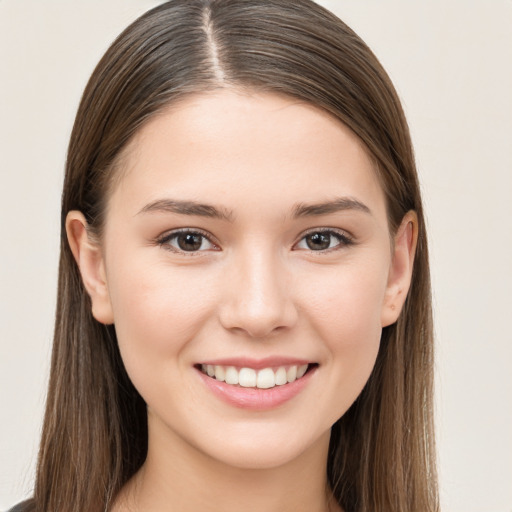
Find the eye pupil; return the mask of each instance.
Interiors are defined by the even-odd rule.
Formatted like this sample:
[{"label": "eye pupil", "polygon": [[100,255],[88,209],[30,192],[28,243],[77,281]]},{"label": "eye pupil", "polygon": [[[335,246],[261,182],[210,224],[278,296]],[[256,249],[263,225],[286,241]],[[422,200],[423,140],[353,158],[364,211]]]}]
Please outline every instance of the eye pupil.
[{"label": "eye pupil", "polygon": [[307,245],[310,250],[324,250],[329,248],[331,240],[330,239],[331,235],[326,233],[314,233],[306,236],[306,241]]},{"label": "eye pupil", "polygon": [[200,249],[202,244],[202,235],[193,233],[185,233],[177,236],[177,242],[180,249],[184,251],[196,251]]}]

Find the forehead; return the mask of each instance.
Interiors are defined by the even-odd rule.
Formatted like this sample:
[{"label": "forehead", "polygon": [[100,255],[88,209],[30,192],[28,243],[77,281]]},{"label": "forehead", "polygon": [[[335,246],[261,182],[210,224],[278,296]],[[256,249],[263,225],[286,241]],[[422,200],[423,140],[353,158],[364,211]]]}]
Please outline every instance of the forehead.
[{"label": "forehead", "polygon": [[228,208],[244,207],[255,201],[266,207],[286,208],[287,204],[328,199],[330,195],[361,196],[385,210],[383,193],[380,187],[373,162],[363,144],[345,125],[323,110],[290,97],[271,93],[251,93],[223,89],[214,92],[189,96],[156,115],[142,127],[127,147],[122,159],[120,177],[111,197],[110,206],[116,205],[116,198],[135,208],[166,195],[188,200],[204,200],[213,194],[225,202]]}]

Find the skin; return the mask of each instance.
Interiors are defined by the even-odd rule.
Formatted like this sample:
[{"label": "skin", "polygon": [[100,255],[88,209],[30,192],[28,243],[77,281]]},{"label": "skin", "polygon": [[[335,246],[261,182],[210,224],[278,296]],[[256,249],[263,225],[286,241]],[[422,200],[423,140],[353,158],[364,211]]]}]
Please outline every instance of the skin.
[{"label": "skin", "polygon": [[[384,195],[364,146],[348,128],[321,110],[284,96],[225,90],[190,97],[150,120],[130,143],[124,155],[124,169],[110,198],[101,244],[87,237],[85,218],[80,212],[70,212],[67,221],[68,238],[91,298],[94,317],[102,323],[115,323],[120,349],[128,374],[148,405],[149,453],[143,468],[122,491],[114,510],[175,511],[279,511],[317,511],[340,510],[329,501],[325,472],[330,429],[356,399],[370,375],[377,355],[382,327],[396,322],[410,283],[417,233],[415,213],[407,213],[393,240],[389,233]],[[302,391],[288,402],[268,411],[248,411],[223,402],[206,388],[195,365],[203,361],[236,356],[258,359],[271,356],[299,357],[319,365]],[[205,202],[224,214],[222,218],[185,214],[155,208],[155,201],[170,200]],[[364,205],[321,214],[294,217],[297,205],[326,203],[342,198]],[[186,227],[206,234],[199,251],[180,251],[176,238],[161,238]],[[329,249],[310,250],[305,235],[328,229]]]}]

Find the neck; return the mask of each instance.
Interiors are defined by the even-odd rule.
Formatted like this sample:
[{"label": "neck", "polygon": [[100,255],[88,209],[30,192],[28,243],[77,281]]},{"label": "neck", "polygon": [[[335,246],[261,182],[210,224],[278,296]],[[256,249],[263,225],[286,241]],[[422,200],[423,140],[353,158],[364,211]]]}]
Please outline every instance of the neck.
[{"label": "neck", "polygon": [[212,458],[172,435],[161,426],[149,423],[149,433],[148,456],[142,468],[122,490],[113,508],[113,512],[198,512],[237,512],[242,509],[246,512],[282,512],[286,511],[331,512],[340,510],[332,497],[327,484],[326,467],[329,436],[328,432],[296,458],[277,467],[254,469],[234,467]]}]

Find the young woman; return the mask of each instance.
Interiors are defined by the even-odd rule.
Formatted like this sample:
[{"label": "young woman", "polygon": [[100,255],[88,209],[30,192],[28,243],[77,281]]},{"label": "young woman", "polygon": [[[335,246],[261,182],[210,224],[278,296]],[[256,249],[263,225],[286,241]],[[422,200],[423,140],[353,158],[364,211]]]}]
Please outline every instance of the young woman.
[{"label": "young woman", "polygon": [[396,94],[384,70],[360,38],[332,14],[308,0],[172,0],[148,12],[123,32],[100,61],[85,90],[71,137],[63,196],[59,291],[51,376],[34,495],[20,510],[82,512],[267,510],[342,511],[438,511],[432,419],[432,335],[428,259],[423,213],[408,128]]}]

